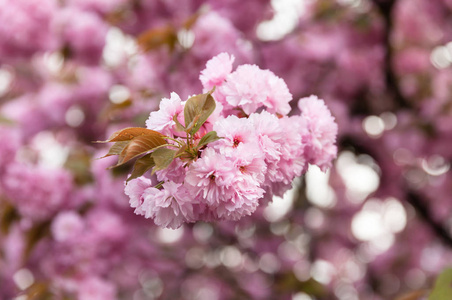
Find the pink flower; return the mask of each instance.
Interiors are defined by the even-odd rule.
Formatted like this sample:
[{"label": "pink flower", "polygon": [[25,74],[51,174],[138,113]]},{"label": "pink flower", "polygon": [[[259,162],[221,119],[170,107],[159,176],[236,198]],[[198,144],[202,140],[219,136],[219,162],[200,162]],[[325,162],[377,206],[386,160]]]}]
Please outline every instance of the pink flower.
[{"label": "pink flower", "polygon": [[209,58],[224,51],[235,54],[239,58],[248,56],[250,51],[244,42],[239,39],[241,34],[234,26],[230,20],[213,11],[209,11],[209,12],[202,14],[192,28],[195,38],[193,45],[190,50],[193,56],[203,59]]},{"label": "pink flower", "polygon": [[78,236],[82,231],[84,227],[84,223],[82,218],[77,212],[73,211],[63,211],[58,214],[53,220],[51,225],[51,229],[54,239],[61,242],[69,240],[72,240]]},{"label": "pink flower", "polygon": [[276,116],[265,111],[260,112],[259,114],[255,113],[250,115],[249,119],[252,124],[258,138],[258,142],[260,147],[265,155],[265,160],[268,162],[274,161],[278,161],[280,157],[282,144],[284,143],[284,135],[282,129],[280,125],[280,120]]},{"label": "pink flower", "polygon": [[105,42],[108,29],[108,25],[97,15],[91,12],[81,10],[71,7],[67,7],[61,11],[55,19],[54,26],[54,30],[61,35],[61,42],[70,48],[73,58],[87,64],[98,64],[101,57]]},{"label": "pink flower", "polygon": [[194,222],[193,207],[193,199],[183,185],[169,181],[164,183],[161,190],[154,188],[149,188],[145,190],[143,195],[144,199],[144,203],[143,206],[146,212],[145,215],[146,218],[153,218],[156,225],[167,228],[177,229],[185,222]]},{"label": "pink flower", "polygon": [[265,162],[264,157],[260,151],[250,151],[246,148],[242,148],[241,151],[237,151],[237,156],[235,156],[234,165],[240,172],[244,176],[250,176],[252,180],[256,181],[257,184],[261,184],[264,182],[265,176],[267,170],[267,166]]},{"label": "pink flower", "polygon": [[210,209],[214,211],[218,218],[236,221],[247,215],[251,215],[256,209],[259,203],[259,199],[263,197],[264,190],[258,186],[260,185],[250,177],[238,176],[234,182],[234,193],[231,194],[231,197],[210,208]]},{"label": "pink flower", "polygon": [[264,75],[265,80],[266,88],[262,93],[266,94],[266,98],[263,103],[265,106],[267,111],[271,113],[278,113],[282,115],[286,115],[290,112],[291,108],[289,103],[292,99],[292,96],[284,80],[278,77],[272,72],[266,69]]},{"label": "pink flower", "polygon": [[170,99],[166,98],[163,98],[159,106],[159,110],[151,113],[146,123],[147,128],[158,131],[164,134],[171,135],[175,132],[175,123],[173,119],[174,116],[178,116],[178,120],[184,125],[183,118],[183,113],[184,107],[179,96],[178,96],[174,91],[171,95]]},{"label": "pink flower", "polygon": [[222,154],[229,157],[238,157],[237,152],[247,152],[253,153],[257,156],[261,156],[263,155],[259,146],[258,141],[252,122],[246,118],[239,118],[233,115],[231,115],[224,119],[217,121],[214,125],[213,130],[216,131],[218,136],[223,138],[211,145],[211,146],[218,150]]},{"label": "pink flower", "polygon": [[142,206],[144,201],[143,194],[146,189],[152,187],[152,183],[150,179],[144,177],[140,177],[130,181],[125,187],[125,193],[130,199],[129,203],[132,208],[135,208],[135,214],[140,215],[145,215],[145,211]]},{"label": "pink flower", "polygon": [[3,59],[6,57],[14,58],[21,57],[29,57],[38,51],[51,51],[56,49],[57,41],[51,31],[50,25],[53,18],[57,15],[59,3],[55,0],[32,1],[26,0],[18,0],[14,1],[4,0],[0,0],[0,25],[0,55]]},{"label": "pink flower", "polygon": [[260,187],[258,182],[253,175],[252,167],[246,172],[242,173],[240,169],[241,165],[222,155],[211,148],[206,148],[203,153],[201,158],[192,164],[187,173],[186,180],[186,184],[193,197],[200,198],[200,203],[207,203],[208,213],[210,211],[216,218],[230,220],[239,220],[242,216],[251,214],[256,208],[258,204],[258,199],[262,197],[264,190]]},{"label": "pink flower", "polygon": [[335,123],[334,118],[326,106],[323,100],[319,99],[315,96],[310,96],[310,97],[299,99],[298,106],[301,112],[300,116],[306,123],[305,125],[307,130],[303,136],[303,141],[306,145],[306,156],[309,163],[317,165],[324,171],[331,166],[331,161],[337,156],[337,148],[335,144],[338,130],[337,124]]},{"label": "pink flower", "polygon": [[189,190],[194,197],[201,197],[209,205],[213,205],[219,203],[220,199],[225,198],[229,198],[234,191],[231,186],[238,173],[233,164],[222,155],[213,149],[208,147],[203,152],[201,158],[191,164],[186,174],[185,182]]},{"label": "pink flower", "polygon": [[225,102],[229,105],[228,109],[235,108],[240,108],[248,115],[255,112],[259,108],[263,106],[271,113],[278,113],[282,115],[287,115],[291,109],[289,102],[293,99],[284,81],[269,70],[261,70],[258,66],[245,64],[240,66],[232,73],[228,75],[226,81],[219,90],[219,100]]},{"label": "pink flower", "polygon": [[234,60],[235,60],[234,56],[224,52],[210,59],[206,64],[206,68],[202,71],[201,70],[200,79],[205,90],[211,90],[215,86],[221,86],[228,75],[231,73]]},{"label": "pink flower", "polygon": [[241,65],[232,73],[228,75],[227,80],[220,88],[221,93],[225,96],[226,103],[232,108],[240,108],[248,115],[256,111],[258,107],[260,107],[266,99],[266,95],[261,91],[265,91],[265,73],[258,66],[245,64],[247,65]]},{"label": "pink flower", "polygon": [[47,169],[40,166],[28,165],[16,162],[8,166],[6,173],[1,184],[5,195],[16,207],[22,216],[35,220],[44,220],[49,218],[62,209],[69,208],[74,204],[73,191],[73,179],[70,173],[63,169]]},{"label": "pink flower", "polygon": [[116,290],[115,285],[109,282],[97,277],[90,277],[81,281],[78,287],[78,298],[76,299],[83,300],[108,300],[116,298]]},{"label": "pink flower", "polygon": [[301,176],[305,172],[307,167],[305,153],[305,145],[302,139],[305,130],[296,120],[297,116],[293,117],[286,117],[279,119],[281,129],[284,133],[284,143],[282,143],[281,152],[281,158],[278,164],[279,171],[282,176],[282,180],[287,184],[291,182],[296,176]]},{"label": "pink flower", "polygon": [[170,180],[177,183],[183,183],[185,177],[186,169],[184,166],[186,164],[180,159],[174,159],[172,163],[166,168],[162,170],[160,170],[156,172],[157,178],[159,181],[165,181]]},{"label": "pink flower", "polygon": [[87,216],[87,226],[92,232],[98,240],[112,242],[117,241],[121,241],[124,237],[126,233],[126,227],[123,220],[119,215],[111,210],[104,208],[97,208],[99,209],[90,210]]}]

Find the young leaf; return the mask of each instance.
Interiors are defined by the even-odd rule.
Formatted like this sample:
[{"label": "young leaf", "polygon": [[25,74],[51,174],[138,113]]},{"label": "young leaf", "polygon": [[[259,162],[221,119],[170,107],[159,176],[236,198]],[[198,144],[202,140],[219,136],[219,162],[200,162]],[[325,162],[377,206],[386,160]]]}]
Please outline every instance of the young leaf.
[{"label": "young leaf", "polygon": [[196,125],[200,118],[200,115],[196,115],[192,121],[187,125],[186,124],[186,128],[185,131],[187,132],[191,132],[195,125]]},{"label": "young leaf", "polygon": [[167,45],[171,51],[173,50],[177,42],[177,34],[176,29],[172,26],[163,26],[159,28],[154,28],[150,30],[146,31],[138,36],[138,44],[145,52],[150,51],[158,48],[162,46]]},{"label": "young leaf", "polygon": [[130,142],[131,141],[121,141],[117,142],[114,142],[116,143],[112,145],[107,154],[99,158],[99,159],[114,155],[120,155],[124,149]]},{"label": "young leaf", "polygon": [[135,138],[136,137],[145,135],[158,136],[163,136],[162,134],[156,131],[144,128],[138,127],[130,127],[117,131],[111,135],[109,139],[105,141],[98,141],[99,143],[114,142],[125,141],[129,141]]},{"label": "young leaf", "polygon": [[127,178],[126,183],[131,180],[139,177],[146,173],[149,170],[155,166],[154,160],[153,159],[151,155],[151,153],[149,153],[142,157],[137,160],[134,165],[133,170],[130,176]]},{"label": "young leaf", "polygon": [[446,300],[451,299],[452,291],[452,268],[451,268],[444,270],[438,277],[435,283],[434,289],[433,290],[428,299],[431,300]]},{"label": "young leaf", "polygon": [[211,142],[217,141],[218,140],[222,138],[218,137],[216,132],[215,131],[211,131],[207,133],[206,133],[200,140],[197,147],[199,149],[204,146]]},{"label": "young leaf", "polygon": [[185,144],[176,152],[175,157],[181,158],[180,159],[185,162],[189,162],[195,159],[195,155],[189,151],[187,151],[188,147]]},{"label": "young leaf", "polygon": [[176,154],[176,150],[174,150],[166,148],[159,148],[152,152],[151,156],[153,159],[155,163],[155,167],[153,169],[152,173],[154,173],[159,170],[163,170],[169,166],[173,160]]},{"label": "young leaf", "polygon": [[179,131],[185,131],[185,127],[178,121],[177,116],[178,115],[174,115],[173,118],[173,120],[176,124],[176,130]]},{"label": "young leaf", "polygon": [[115,167],[119,165],[123,164],[129,161],[158,147],[163,146],[168,144],[163,137],[159,134],[157,135],[146,135],[135,137],[127,146],[121,153],[119,158],[118,163]]},{"label": "young leaf", "polygon": [[216,106],[214,98],[211,96],[211,92],[197,95],[188,99],[185,105],[184,112],[185,126],[187,129],[192,126],[191,134],[195,134],[213,112]]}]

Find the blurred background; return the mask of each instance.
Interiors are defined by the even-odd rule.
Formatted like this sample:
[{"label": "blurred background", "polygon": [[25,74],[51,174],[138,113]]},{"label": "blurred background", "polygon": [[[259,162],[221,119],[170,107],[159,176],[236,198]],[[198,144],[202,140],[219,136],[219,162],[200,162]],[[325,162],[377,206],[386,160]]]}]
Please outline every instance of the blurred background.
[{"label": "blurred background", "polygon": [[[203,299],[207,300],[246,299],[341,300],[423,298],[433,286],[435,277],[452,263],[452,178],[450,168],[452,141],[452,0],[208,0],[0,0],[0,299]],[[324,99],[339,124],[338,155],[333,167],[325,173],[312,167],[304,177],[295,180],[292,190],[239,222],[195,223],[174,230],[162,229],[132,211],[122,189],[131,165],[107,171],[116,159],[98,160],[108,149],[91,141],[104,140],[114,131],[129,126],[143,127],[150,112],[158,108],[160,99],[175,91],[183,98],[202,91],[198,77],[208,59],[222,51],[235,55],[236,64],[251,63],[270,70],[285,80],[294,98],[294,112],[299,98],[314,94]]]}]

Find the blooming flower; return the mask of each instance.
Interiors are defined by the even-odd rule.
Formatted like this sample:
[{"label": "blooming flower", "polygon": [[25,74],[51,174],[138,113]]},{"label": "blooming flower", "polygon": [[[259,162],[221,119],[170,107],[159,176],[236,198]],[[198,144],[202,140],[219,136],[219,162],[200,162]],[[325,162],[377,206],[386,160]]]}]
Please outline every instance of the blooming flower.
[{"label": "blooming flower", "polygon": [[202,152],[202,157],[190,165],[186,175],[185,181],[189,190],[194,197],[201,197],[209,205],[214,205],[219,203],[220,199],[229,197],[233,191],[231,187],[237,172],[232,163],[224,156],[214,150],[214,149],[208,148]]},{"label": "blooming flower", "polygon": [[56,216],[52,222],[51,229],[53,237],[58,241],[65,241],[73,239],[79,234],[80,234],[84,227],[84,223],[82,217],[77,213],[73,211],[63,211]]},{"label": "blooming flower", "polygon": [[211,90],[215,86],[221,86],[224,81],[228,75],[232,72],[233,63],[236,57],[223,52],[209,60],[206,64],[206,68],[202,71],[201,70],[200,79],[205,90]]},{"label": "blooming flower", "polygon": [[181,226],[185,222],[189,222],[194,221],[192,202],[192,198],[186,189],[182,184],[175,183],[171,181],[163,183],[161,190],[154,188],[149,188],[145,190],[143,194],[144,200],[143,207],[145,211],[145,217],[154,219],[155,224],[164,227],[175,229]]},{"label": "blooming flower", "polygon": [[173,119],[174,116],[183,116],[183,112],[184,106],[182,105],[180,97],[176,93],[172,92],[170,98],[163,98],[160,103],[159,110],[151,113],[149,118],[146,122],[146,128],[158,131],[164,134],[172,135],[173,132],[175,132],[175,122]]},{"label": "blooming flower", "polygon": [[116,290],[115,286],[111,283],[100,278],[96,277],[90,277],[83,279],[80,283],[78,287],[78,299],[82,300],[102,300],[115,299],[116,294]]},{"label": "blooming flower", "polygon": [[226,103],[232,108],[240,108],[248,115],[256,111],[261,106],[266,99],[266,95],[261,91],[265,90],[264,72],[255,65],[247,65],[240,65],[235,71],[227,76],[227,81],[221,86],[220,91],[225,97]]},{"label": "blooming flower", "polygon": [[145,215],[145,211],[142,206],[144,201],[143,194],[146,189],[152,187],[152,181],[144,177],[140,177],[130,181],[125,187],[125,194],[129,196],[130,200],[129,202],[131,207],[135,209],[135,214],[140,215]]},{"label": "blooming flower", "polygon": [[337,124],[334,122],[334,118],[326,106],[323,100],[319,99],[315,96],[310,96],[310,97],[299,99],[298,106],[301,112],[301,116],[306,122],[307,131],[303,135],[303,142],[306,143],[306,156],[309,163],[318,165],[324,172],[331,165],[331,161],[336,157],[337,149],[335,143],[338,130]]}]

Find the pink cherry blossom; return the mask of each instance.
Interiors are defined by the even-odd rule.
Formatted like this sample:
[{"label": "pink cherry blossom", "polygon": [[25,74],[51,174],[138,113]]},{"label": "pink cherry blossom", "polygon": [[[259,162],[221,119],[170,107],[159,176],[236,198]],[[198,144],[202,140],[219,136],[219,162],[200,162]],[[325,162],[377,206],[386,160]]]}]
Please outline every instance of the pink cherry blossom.
[{"label": "pink cherry blossom", "polygon": [[307,131],[303,137],[303,142],[306,143],[306,155],[309,163],[318,165],[324,171],[331,166],[332,159],[336,157],[337,149],[335,143],[338,130],[337,124],[334,122],[334,118],[326,106],[323,100],[319,99],[315,96],[309,96],[311,97],[299,99],[298,106],[301,112],[300,116],[306,121]]},{"label": "pink cherry blossom", "polygon": [[140,177],[130,181],[125,187],[125,193],[130,199],[129,203],[132,208],[135,208],[135,214],[140,215],[145,215],[146,212],[143,207],[144,200],[143,195],[144,191],[152,186],[152,183],[150,179],[144,177]]},{"label": "pink cherry blossom", "polygon": [[211,90],[214,86],[218,87],[222,85],[227,76],[232,72],[233,64],[235,57],[227,53],[223,52],[209,60],[206,64],[206,68],[201,72],[200,76],[200,80],[202,83],[205,90]]},{"label": "pink cherry blossom", "polygon": [[203,151],[201,158],[191,164],[187,172],[185,180],[187,188],[194,197],[199,197],[210,206],[218,204],[222,198],[229,198],[233,191],[232,186],[234,179],[238,172],[226,157],[217,152],[213,148],[208,148]]},{"label": "pink cherry blossom", "polygon": [[153,218],[156,225],[167,228],[175,229],[179,227],[184,223],[194,221],[192,202],[192,197],[183,185],[169,181],[164,183],[163,183],[161,191],[155,188],[149,188],[144,191],[143,195],[144,201],[143,206],[146,218]]},{"label": "pink cherry blossom", "polygon": [[173,119],[174,116],[183,116],[183,106],[180,98],[177,94],[173,92],[170,98],[163,98],[160,103],[159,110],[151,113],[149,118],[146,122],[147,128],[161,132],[164,134],[168,134],[171,135],[175,130],[175,122]]},{"label": "pink cherry blossom", "polygon": [[226,102],[230,108],[240,108],[248,115],[256,111],[266,100],[266,94],[261,92],[265,89],[265,73],[257,65],[239,65],[235,71],[227,76],[227,81],[223,84],[219,90],[224,96]]},{"label": "pink cherry blossom", "polygon": [[53,236],[57,241],[63,242],[67,240],[71,240],[77,237],[83,230],[85,225],[81,216],[77,213],[73,211],[63,211],[56,216],[52,222],[51,228]]}]

